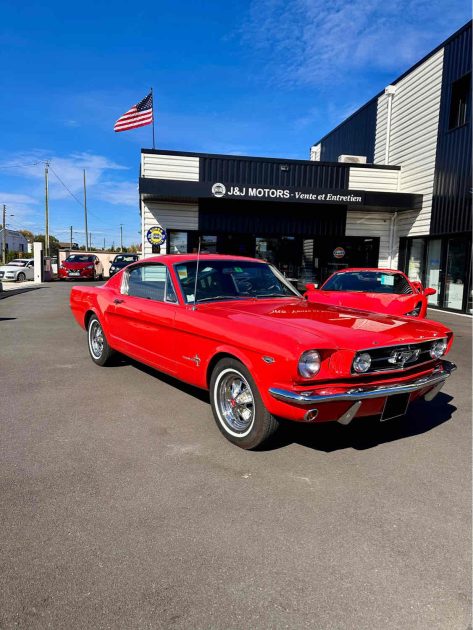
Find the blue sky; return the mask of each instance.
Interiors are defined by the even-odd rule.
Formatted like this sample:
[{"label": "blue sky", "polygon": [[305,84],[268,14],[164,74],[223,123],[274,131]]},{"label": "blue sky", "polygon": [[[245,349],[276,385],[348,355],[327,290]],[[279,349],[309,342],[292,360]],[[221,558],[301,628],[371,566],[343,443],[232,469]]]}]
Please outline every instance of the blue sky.
[{"label": "blue sky", "polygon": [[158,148],[307,159],[310,145],[471,18],[468,3],[456,0],[399,0],[387,3],[382,0],[296,0],[182,1],[160,0],[136,2],[45,2],[1,3],[0,38],[1,85],[0,118],[0,203],[7,203],[9,226],[44,233],[44,160],[49,159],[53,169],[79,201],[73,199],[52,173],[50,179],[50,232],[62,240],[68,238],[69,226],[73,224],[75,241],[83,242],[82,169],[87,168],[89,226],[95,246],[119,242],[119,225],[124,223],[124,242],[140,242],[137,182],[141,147],[151,147],[151,127],[117,134],[112,131],[115,120],[154,87],[156,112],[156,144]]}]

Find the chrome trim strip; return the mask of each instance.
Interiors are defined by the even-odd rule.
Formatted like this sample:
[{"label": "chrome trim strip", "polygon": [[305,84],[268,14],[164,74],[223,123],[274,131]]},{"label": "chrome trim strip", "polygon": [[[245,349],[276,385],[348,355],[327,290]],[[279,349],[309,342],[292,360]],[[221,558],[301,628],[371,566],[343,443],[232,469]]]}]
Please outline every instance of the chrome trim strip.
[{"label": "chrome trim strip", "polygon": [[423,388],[435,385],[446,380],[457,367],[453,362],[443,361],[441,366],[438,368],[429,376],[419,378],[409,383],[404,384],[380,385],[374,386],[366,385],[352,388],[343,393],[330,394],[324,395],[306,393],[301,393],[293,391],[276,388],[269,388],[270,395],[279,400],[298,405],[303,405],[326,402],[357,401],[367,399],[380,398],[396,394],[413,392]]}]

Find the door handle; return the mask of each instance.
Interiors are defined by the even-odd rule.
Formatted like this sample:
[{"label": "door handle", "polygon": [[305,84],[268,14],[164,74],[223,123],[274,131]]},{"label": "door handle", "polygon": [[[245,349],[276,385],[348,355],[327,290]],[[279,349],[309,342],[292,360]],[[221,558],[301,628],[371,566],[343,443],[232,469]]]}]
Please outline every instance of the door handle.
[{"label": "door handle", "polygon": [[125,301],[122,299],[117,298],[113,300],[114,304],[118,304],[117,305],[122,303]]}]

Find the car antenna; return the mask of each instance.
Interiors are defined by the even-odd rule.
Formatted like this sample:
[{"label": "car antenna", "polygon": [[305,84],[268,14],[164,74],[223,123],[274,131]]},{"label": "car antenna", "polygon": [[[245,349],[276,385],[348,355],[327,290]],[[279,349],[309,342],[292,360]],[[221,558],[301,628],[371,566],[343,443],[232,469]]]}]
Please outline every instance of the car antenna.
[{"label": "car antenna", "polygon": [[201,238],[199,235],[198,246],[197,258],[196,271],[195,281],[194,294],[194,302],[193,309],[191,310],[196,310],[197,298],[198,275],[200,258],[201,244]]}]

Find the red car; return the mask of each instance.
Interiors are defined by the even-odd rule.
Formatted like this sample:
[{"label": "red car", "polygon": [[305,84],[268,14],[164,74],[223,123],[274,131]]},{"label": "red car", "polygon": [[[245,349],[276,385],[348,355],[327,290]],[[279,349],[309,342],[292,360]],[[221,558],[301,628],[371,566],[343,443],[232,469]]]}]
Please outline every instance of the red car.
[{"label": "red car", "polygon": [[96,255],[86,254],[70,254],[59,267],[58,273],[59,279],[78,278],[97,280],[103,280],[103,266],[99,259]]},{"label": "red car", "polygon": [[413,282],[403,273],[397,270],[365,268],[347,268],[332,274],[318,290],[313,284],[306,285],[307,291],[306,295],[309,301],[337,306],[343,306],[394,315],[401,315],[424,318],[427,310],[427,297],[436,293],[436,289],[430,288],[423,289],[421,282]]},{"label": "red car", "polygon": [[167,255],[144,260],[128,266],[101,286],[73,286],[70,298],[72,312],[77,321],[87,332],[89,354],[96,365],[106,365],[115,350],[193,385],[210,391],[211,406],[217,425],[226,438],[243,448],[255,448],[277,430],[280,418],[304,422],[336,421],[347,425],[353,418],[378,415],[382,421],[403,415],[411,401],[422,396],[431,401],[456,366],[442,358],[452,345],[452,332],[441,324],[312,303],[299,294],[274,267],[258,259],[217,255]]}]

